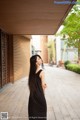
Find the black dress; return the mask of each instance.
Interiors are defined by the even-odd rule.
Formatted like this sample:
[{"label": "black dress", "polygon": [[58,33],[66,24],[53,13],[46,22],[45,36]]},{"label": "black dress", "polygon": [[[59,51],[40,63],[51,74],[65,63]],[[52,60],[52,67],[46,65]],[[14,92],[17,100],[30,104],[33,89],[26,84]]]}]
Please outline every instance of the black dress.
[{"label": "black dress", "polygon": [[47,120],[47,106],[46,101],[42,87],[41,82],[41,77],[40,79],[39,75],[42,70],[39,70],[35,75],[35,87],[36,89],[32,94],[30,90],[30,93],[28,105],[28,110],[29,120]]}]

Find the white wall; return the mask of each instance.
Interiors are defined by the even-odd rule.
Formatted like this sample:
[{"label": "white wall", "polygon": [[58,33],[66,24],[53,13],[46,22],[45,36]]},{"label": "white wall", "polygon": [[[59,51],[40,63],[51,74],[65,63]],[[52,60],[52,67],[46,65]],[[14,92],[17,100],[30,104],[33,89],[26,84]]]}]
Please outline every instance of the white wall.
[{"label": "white wall", "polygon": [[40,35],[32,35],[32,43],[34,46],[36,50],[40,50]]},{"label": "white wall", "polygon": [[61,41],[59,36],[57,37],[56,38],[56,62],[58,65],[59,60],[61,60]]}]

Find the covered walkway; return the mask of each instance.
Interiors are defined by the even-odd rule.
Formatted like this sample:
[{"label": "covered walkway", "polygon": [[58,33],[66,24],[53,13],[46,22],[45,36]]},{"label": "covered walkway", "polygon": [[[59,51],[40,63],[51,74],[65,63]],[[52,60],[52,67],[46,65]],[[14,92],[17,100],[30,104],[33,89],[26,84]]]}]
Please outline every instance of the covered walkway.
[{"label": "covered walkway", "polygon": [[[32,35],[51,35],[56,34],[57,31],[62,24],[69,12],[73,6],[73,4],[55,4],[56,0],[6,0],[0,0],[0,88],[1,88],[6,84],[10,83],[14,83],[15,81],[24,77],[28,75],[29,63],[29,59],[31,55],[31,40]],[[45,47],[44,48],[45,50]]]},{"label": "covered walkway", "polygon": [[[80,75],[64,69],[60,68],[45,66],[45,74],[47,85],[48,86],[45,92],[47,102],[48,112],[48,120],[80,120]],[[8,119],[11,120],[28,120],[27,105],[28,107],[28,99],[29,93],[27,83],[27,79],[25,78],[18,81],[13,84],[9,84],[3,87],[0,91],[0,112],[8,112],[10,118]]]}]

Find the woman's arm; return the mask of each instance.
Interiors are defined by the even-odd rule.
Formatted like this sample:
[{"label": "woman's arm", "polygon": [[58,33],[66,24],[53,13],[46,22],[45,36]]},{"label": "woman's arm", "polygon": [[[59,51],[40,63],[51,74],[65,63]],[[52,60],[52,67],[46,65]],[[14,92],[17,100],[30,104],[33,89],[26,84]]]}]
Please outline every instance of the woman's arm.
[{"label": "woman's arm", "polygon": [[44,71],[41,71],[40,76],[42,84],[43,91],[44,89],[45,91],[45,89],[47,86],[45,82],[45,78]]}]

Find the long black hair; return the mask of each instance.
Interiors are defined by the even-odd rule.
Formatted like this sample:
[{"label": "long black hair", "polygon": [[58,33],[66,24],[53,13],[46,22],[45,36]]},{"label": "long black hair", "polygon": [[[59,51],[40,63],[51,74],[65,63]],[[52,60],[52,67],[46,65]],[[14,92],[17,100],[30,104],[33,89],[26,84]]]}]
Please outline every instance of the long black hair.
[{"label": "long black hair", "polygon": [[[33,92],[35,90],[35,74],[36,74],[36,69],[37,69],[36,62],[37,61],[37,57],[39,57],[42,60],[41,56],[40,55],[34,55],[30,58],[30,71],[29,71],[29,79],[28,80],[29,89],[30,89],[30,91],[32,91]],[[43,62],[43,61],[42,61]],[[43,63],[42,64],[43,64]]]}]

